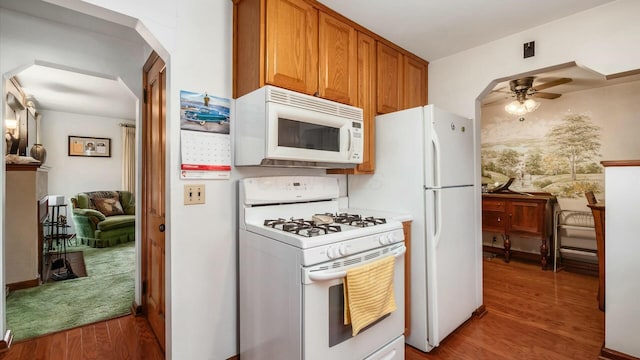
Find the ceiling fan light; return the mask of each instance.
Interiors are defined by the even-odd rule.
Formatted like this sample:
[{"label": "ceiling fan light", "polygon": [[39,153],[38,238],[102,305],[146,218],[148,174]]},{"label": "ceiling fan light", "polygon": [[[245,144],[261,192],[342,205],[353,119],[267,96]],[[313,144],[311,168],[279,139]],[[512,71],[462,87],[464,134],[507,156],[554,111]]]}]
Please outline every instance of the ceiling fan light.
[{"label": "ceiling fan light", "polygon": [[540,103],[532,99],[527,99],[523,104],[523,105],[527,112],[532,112],[536,110],[540,105]]},{"label": "ceiling fan light", "polygon": [[525,114],[528,112],[525,106],[518,101],[516,100],[517,101],[513,101],[505,106],[505,111],[511,114],[520,116]]}]

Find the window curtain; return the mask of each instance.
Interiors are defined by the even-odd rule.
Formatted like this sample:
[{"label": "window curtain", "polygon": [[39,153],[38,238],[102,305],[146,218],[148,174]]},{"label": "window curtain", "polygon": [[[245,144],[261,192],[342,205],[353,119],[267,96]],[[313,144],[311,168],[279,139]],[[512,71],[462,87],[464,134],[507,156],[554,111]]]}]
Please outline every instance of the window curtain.
[{"label": "window curtain", "polygon": [[121,125],[122,127],[123,160],[122,177],[122,189],[135,194],[135,168],[136,164],[135,139],[135,127],[128,125]]}]

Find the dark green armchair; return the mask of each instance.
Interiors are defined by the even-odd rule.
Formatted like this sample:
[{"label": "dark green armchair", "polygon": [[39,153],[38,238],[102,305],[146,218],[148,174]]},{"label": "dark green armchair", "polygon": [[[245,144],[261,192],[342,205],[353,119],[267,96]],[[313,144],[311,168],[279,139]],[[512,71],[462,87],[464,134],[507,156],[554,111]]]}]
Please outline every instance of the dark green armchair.
[{"label": "dark green armchair", "polygon": [[106,247],[129,241],[135,241],[135,201],[132,193],[128,191],[93,191],[81,193],[71,198],[72,216],[77,238],[83,242],[93,247]]}]

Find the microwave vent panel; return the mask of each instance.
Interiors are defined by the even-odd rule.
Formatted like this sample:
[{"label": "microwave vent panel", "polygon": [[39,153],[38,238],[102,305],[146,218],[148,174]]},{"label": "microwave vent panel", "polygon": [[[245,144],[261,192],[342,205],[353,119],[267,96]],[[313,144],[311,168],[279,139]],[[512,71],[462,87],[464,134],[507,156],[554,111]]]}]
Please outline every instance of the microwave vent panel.
[{"label": "microwave vent panel", "polygon": [[274,88],[270,88],[267,94],[267,101],[275,102],[300,108],[324,113],[350,119],[358,121],[363,121],[362,109],[326,100],[292,92]]}]

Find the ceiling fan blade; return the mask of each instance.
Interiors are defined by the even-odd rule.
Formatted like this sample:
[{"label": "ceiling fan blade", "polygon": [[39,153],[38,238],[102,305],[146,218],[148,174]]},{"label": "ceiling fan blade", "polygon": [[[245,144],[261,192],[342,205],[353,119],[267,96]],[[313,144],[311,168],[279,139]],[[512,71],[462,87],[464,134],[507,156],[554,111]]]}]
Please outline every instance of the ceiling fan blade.
[{"label": "ceiling fan blade", "polygon": [[546,89],[555,86],[571,82],[573,80],[570,78],[559,78],[559,79],[548,82],[534,86],[533,90],[537,91]]},{"label": "ceiling fan blade", "polygon": [[555,99],[560,97],[561,95],[562,94],[543,92],[536,92],[531,96],[535,97],[547,99]]},{"label": "ceiling fan blade", "polygon": [[486,102],[486,103],[484,102],[480,105],[484,106],[487,106],[495,104],[504,102],[505,99],[496,99],[498,100],[494,100]]},{"label": "ceiling fan blade", "polygon": [[498,87],[497,87],[490,91],[493,92],[499,92],[508,93],[510,92],[507,86],[506,85]]}]

